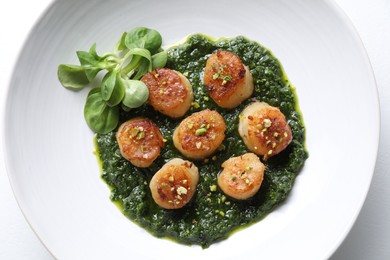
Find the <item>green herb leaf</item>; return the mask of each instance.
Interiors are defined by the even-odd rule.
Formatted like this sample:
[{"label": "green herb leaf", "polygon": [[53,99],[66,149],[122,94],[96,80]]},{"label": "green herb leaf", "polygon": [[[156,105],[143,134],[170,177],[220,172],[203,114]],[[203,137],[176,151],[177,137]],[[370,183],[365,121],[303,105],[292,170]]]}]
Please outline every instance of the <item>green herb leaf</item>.
[{"label": "green herb leaf", "polygon": [[81,66],[92,66],[97,67],[100,61],[97,57],[89,52],[83,51],[77,51],[77,55],[80,62]]},{"label": "green herb leaf", "polygon": [[152,70],[156,69],[157,68],[161,68],[165,67],[165,66],[167,62],[167,53],[164,51],[158,53],[153,55],[152,58]]},{"label": "green herb leaf", "polygon": [[96,76],[99,71],[102,70],[101,65],[101,63],[98,57],[96,57],[93,53],[82,51],[77,51],[77,55],[79,59],[81,66],[84,67],[85,73],[90,82],[91,81],[96,77]]},{"label": "green herb leaf", "polygon": [[127,35],[127,32],[124,32],[121,37],[120,41],[117,43],[116,50],[121,51],[127,48],[125,44],[125,40]]},{"label": "green herb leaf", "polygon": [[149,96],[149,91],[147,87],[142,81],[136,80],[126,80],[122,79],[121,82],[124,85],[125,89],[125,95],[122,101],[123,105],[124,105],[129,108],[135,108],[139,107],[146,102]]},{"label": "green herb leaf", "polygon": [[167,59],[167,53],[161,49],[162,38],[160,34],[155,30],[143,27],[139,27],[127,32],[123,33],[112,52],[99,56],[96,50],[96,44],[93,44],[88,51],[77,51],[77,56],[80,62],[80,66],[61,64],[58,68],[58,77],[62,85],[67,88],[74,89],[79,89],[85,86],[96,77],[99,72],[103,70],[108,71],[103,78],[99,88],[93,89],[88,95],[84,109],[84,115],[88,125],[94,131],[98,133],[105,133],[114,129],[117,125],[119,121],[119,109],[121,108],[126,111],[143,105],[147,100],[149,96],[149,91],[145,84],[139,80],[143,75],[154,68],[160,68],[165,66]]},{"label": "green herb leaf", "polygon": [[140,61],[138,68],[137,73],[133,78],[133,79],[138,80],[146,73],[149,71],[152,71],[152,65],[150,61],[144,58]]},{"label": "green herb leaf", "polygon": [[114,71],[109,71],[104,77],[102,81],[101,87],[101,91],[103,100],[108,101],[110,98],[113,92],[114,88],[116,84],[116,79],[117,73]]},{"label": "green herb leaf", "polygon": [[137,73],[134,77],[134,79],[139,79],[147,72],[152,70],[152,57],[150,51],[146,49],[138,48],[134,48],[127,53],[123,59],[125,60],[131,57],[131,60],[128,65],[125,66],[122,70],[122,75],[127,75],[125,76],[131,77],[132,75],[135,71],[138,68]]},{"label": "green herb leaf", "polygon": [[91,68],[85,67],[87,68],[83,68],[85,69],[85,73],[89,81],[92,81],[96,76],[102,69],[94,67],[89,67]]},{"label": "green herb leaf", "polygon": [[123,84],[121,84],[121,80],[119,77],[119,75],[117,75],[115,85],[111,96],[109,100],[107,100],[107,104],[112,107],[115,106],[117,106],[123,99],[125,95],[125,88]]},{"label": "green herb leaf", "polygon": [[97,54],[96,49],[96,43],[94,43],[91,47],[89,51],[89,52],[96,60],[100,61],[101,59],[101,57]]},{"label": "green herb leaf", "polygon": [[135,55],[137,56],[133,56],[132,58],[124,68],[122,68],[122,75],[128,75],[126,76],[130,77],[138,67],[143,57],[141,56]]},{"label": "green herb leaf", "polygon": [[139,48],[143,48],[147,49],[151,52],[153,53],[159,49],[162,43],[162,38],[160,34],[160,33],[155,30],[143,27],[137,27],[127,33],[124,43],[128,49]]},{"label": "green herb leaf", "polygon": [[90,82],[83,67],[75,65],[60,64],[58,68],[57,74],[60,82],[65,88],[72,89],[81,89],[87,85]]},{"label": "green herb leaf", "polygon": [[147,49],[137,48],[135,48],[129,51],[132,55],[137,55],[141,56],[145,58],[151,62],[152,60],[151,56],[151,52]]},{"label": "green herb leaf", "polygon": [[112,107],[108,106],[104,100],[102,99],[101,90],[100,88],[96,88],[91,90],[87,97],[86,103],[84,109],[84,116],[89,127],[95,132],[103,134],[107,133],[115,129],[118,124],[119,120],[119,106]]}]

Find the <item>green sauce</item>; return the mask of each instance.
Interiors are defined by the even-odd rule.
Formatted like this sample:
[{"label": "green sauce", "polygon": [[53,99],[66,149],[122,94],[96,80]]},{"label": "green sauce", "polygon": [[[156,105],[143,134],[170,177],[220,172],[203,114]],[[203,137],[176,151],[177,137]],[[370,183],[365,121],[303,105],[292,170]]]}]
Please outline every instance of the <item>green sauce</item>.
[{"label": "green sauce", "polygon": [[[167,142],[161,154],[149,168],[143,169],[134,167],[121,156],[114,132],[106,134],[97,134],[96,139],[97,149],[102,168],[102,177],[111,189],[111,198],[121,209],[126,216],[158,237],[167,237],[185,244],[198,244],[205,248],[217,241],[227,238],[234,230],[261,220],[278,205],[285,200],[293,186],[295,178],[303,166],[308,154],[305,148],[305,128],[298,106],[295,93],[280,64],[270,51],[257,43],[240,36],[232,39],[221,39],[214,42],[205,36],[198,34],[189,37],[185,43],[168,49],[168,60],[167,67],[184,73],[192,84],[196,101],[200,105],[191,107],[187,115],[207,108],[217,110],[224,118],[227,124],[226,137],[219,151],[207,161],[194,161],[200,172],[200,179],[194,199],[182,209],[168,210],[158,207],[153,200],[149,188],[149,181],[165,162],[175,157],[184,158],[172,144],[172,132],[182,119],[171,119],[155,111],[149,106],[145,105],[140,108],[121,114],[121,122],[137,116],[147,116],[157,124]],[[251,101],[247,100],[235,109],[225,110],[218,107],[208,96],[203,83],[203,72],[208,56],[217,49],[225,49],[237,54],[250,69],[253,76],[255,88],[253,98],[277,107],[285,114],[293,133],[293,139],[290,145],[281,153],[265,161],[266,169],[263,183],[258,193],[253,197],[245,201],[236,201],[224,195],[218,187],[215,191],[209,187],[217,184],[217,175],[221,169],[221,164],[230,157],[242,155],[248,151],[238,133],[238,118],[240,113]]]}]

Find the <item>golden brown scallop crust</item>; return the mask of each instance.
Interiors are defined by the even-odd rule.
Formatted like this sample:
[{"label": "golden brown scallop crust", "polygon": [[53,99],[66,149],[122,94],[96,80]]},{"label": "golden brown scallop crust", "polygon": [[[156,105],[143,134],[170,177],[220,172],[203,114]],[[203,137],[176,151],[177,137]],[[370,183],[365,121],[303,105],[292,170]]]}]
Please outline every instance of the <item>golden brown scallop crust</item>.
[{"label": "golden brown scallop crust", "polygon": [[124,122],[118,129],[116,137],[122,156],[134,165],[138,167],[148,167],[159,155],[161,150],[164,146],[163,137],[159,129],[150,119],[139,117]]},{"label": "golden brown scallop crust", "polygon": [[242,113],[239,123],[239,132],[248,148],[253,152],[259,155],[263,155],[265,159],[278,154],[288,146],[292,139],[292,131],[283,113],[276,107],[271,106],[264,102],[254,102],[246,107]]},{"label": "golden brown scallop crust", "polygon": [[239,105],[244,100],[251,96],[253,92],[253,80],[248,68],[244,65],[239,57],[233,53],[223,50],[218,50],[209,57],[206,63],[204,78],[204,83],[208,90],[210,97],[220,106],[224,108],[233,108]]},{"label": "golden brown scallop crust", "polygon": [[222,165],[223,171],[219,174],[218,179],[218,185],[226,195],[236,199],[241,200],[247,199],[255,195],[259,189],[262,183],[265,167],[263,163],[259,159],[256,154],[252,153],[247,153],[243,155],[236,157],[232,157],[225,161]]},{"label": "golden brown scallop crust", "polygon": [[195,113],[184,119],[174,131],[173,140],[175,147],[184,155],[189,158],[196,159],[202,159],[207,157],[216,151],[224,139],[225,135],[226,125],[222,116],[218,112],[208,109]]},{"label": "golden brown scallop crust", "polygon": [[196,186],[199,179],[198,168],[190,162],[177,158],[175,158],[163,166],[153,177],[150,183],[150,187],[152,194],[152,196],[156,203],[160,206],[167,209],[177,209],[183,207],[190,201],[196,190]]},{"label": "golden brown scallop crust", "polygon": [[147,73],[142,77],[141,81],[145,83],[149,90],[149,99],[150,105],[158,111],[168,116],[176,118],[184,115],[190,107],[193,99],[193,95],[192,88],[188,80],[180,73],[167,68],[161,68]]}]

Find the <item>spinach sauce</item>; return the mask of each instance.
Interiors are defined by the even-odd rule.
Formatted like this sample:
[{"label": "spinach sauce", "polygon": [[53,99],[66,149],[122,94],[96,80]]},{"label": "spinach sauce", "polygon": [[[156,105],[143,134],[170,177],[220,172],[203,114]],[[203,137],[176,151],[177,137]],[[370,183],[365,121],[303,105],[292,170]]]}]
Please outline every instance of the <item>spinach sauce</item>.
[{"label": "spinach sauce", "polygon": [[[166,67],[182,72],[190,81],[194,91],[195,101],[187,115],[207,108],[217,110],[224,118],[227,126],[226,137],[217,153],[208,159],[194,162],[199,169],[200,179],[196,192],[191,202],[181,209],[169,210],[161,208],[153,201],[148,184],[154,173],[158,171],[165,162],[175,157],[184,158],[173,145],[172,138],[173,131],[182,119],[171,119],[157,112],[147,105],[127,112],[122,112],[120,122],[139,116],[146,116],[157,124],[166,140],[166,144],[160,155],[149,168],[143,169],[134,167],[121,156],[114,131],[107,134],[97,134],[96,139],[98,157],[101,162],[103,180],[111,187],[111,198],[120,208],[126,216],[158,237],[167,237],[185,244],[198,244],[205,248],[217,241],[224,239],[236,229],[260,220],[285,200],[293,185],[295,178],[303,166],[308,154],[304,147],[305,130],[294,91],[278,61],[269,50],[260,45],[241,36],[235,38],[213,41],[203,35],[197,34],[189,37],[185,43],[168,49],[168,62]],[[266,169],[262,185],[256,196],[244,201],[237,201],[226,196],[217,186],[217,176],[221,169],[221,164],[230,157],[241,155],[249,151],[238,134],[239,113],[252,101],[248,99],[235,109],[227,110],[219,108],[208,95],[203,83],[203,73],[207,58],[217,49],[228,50],[238,55],[246,66],[248,65],[253,76],[255,89],[252,97],[260,101],[264,101],[273,106],[279,107],[286,117],[293,133],[293,140],[283,152],[265,161]]]}]

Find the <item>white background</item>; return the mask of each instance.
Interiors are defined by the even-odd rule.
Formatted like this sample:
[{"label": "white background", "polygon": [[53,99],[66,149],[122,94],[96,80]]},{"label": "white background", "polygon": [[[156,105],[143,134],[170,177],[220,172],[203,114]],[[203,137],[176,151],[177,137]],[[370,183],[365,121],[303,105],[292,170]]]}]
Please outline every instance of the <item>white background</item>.
[{"label": "white background", "polygon": [[[381,133],[378,157],[372,184],[365,203],[355,224],[343,243],[330,259],[341,259],[390,259],[390,138],[390,105],[390,0],[335,0],[350,18],[358,31],[365,46],[373,67],[377,82],[381,106]],[[53,259],[50,254],[35,235],[24,218],[13,195],[4,167],[2,146],[0,146],[0,259]],[[26,0],[1,1],[0,27],[0,48],[1,52],[0,73],[0,113],[3,117],[4,111],[5,92],[18,54],[30,30],[50,2],[49,0],[30,1]],[[3,118],[1,116],[0,127],[3,128]]]}]

